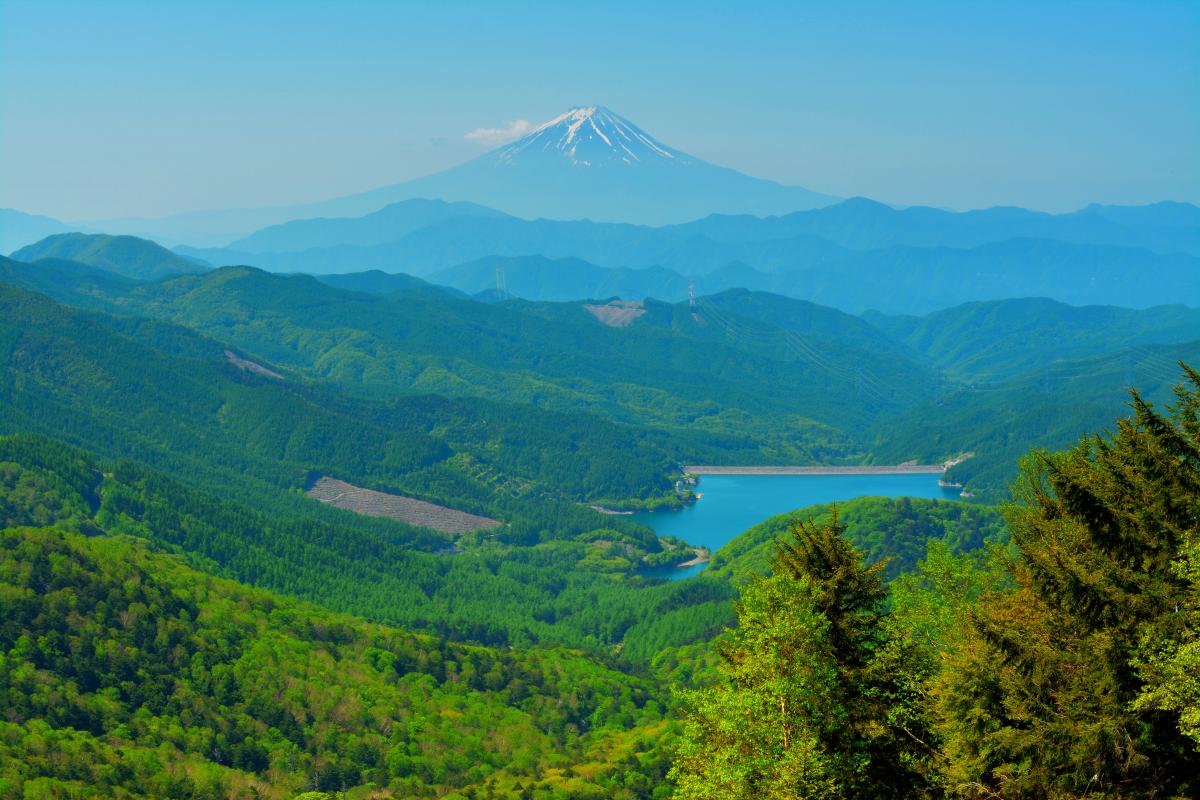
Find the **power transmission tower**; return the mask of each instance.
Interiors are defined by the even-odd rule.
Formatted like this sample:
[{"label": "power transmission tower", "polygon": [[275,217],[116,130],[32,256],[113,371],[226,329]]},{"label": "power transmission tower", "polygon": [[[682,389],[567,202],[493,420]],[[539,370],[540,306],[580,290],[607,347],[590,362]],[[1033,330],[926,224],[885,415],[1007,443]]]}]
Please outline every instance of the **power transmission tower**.
[{"label": "power transmission tower", "polygon": [[505,275],[503,266],[497,266],[495,274],[496,278],[496,289],[497,293],[500,298],[507,298],[507,292]]},{"label": "power transmission tower", "polygon": [[689,307],[695,308],[696,304],[696,297],[695,282],[690,280],[689,285]]}]

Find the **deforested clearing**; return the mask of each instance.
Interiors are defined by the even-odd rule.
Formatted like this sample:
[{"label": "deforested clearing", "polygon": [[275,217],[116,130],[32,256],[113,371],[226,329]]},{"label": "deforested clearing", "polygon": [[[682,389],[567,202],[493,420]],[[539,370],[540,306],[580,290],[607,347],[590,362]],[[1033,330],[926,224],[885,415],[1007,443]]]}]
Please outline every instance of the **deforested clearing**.
[{"label": "deforested clearing", "polygon": [[460,511],[413,498],[361,488],[331,477],[320,477],[307,491],[308,496],[332,506],[367,516],[389,517],[412,525],[429,528],[447,533],[457,533],[499,527],[502,523],[497,520]]},{"label": "deforested clearing", "polygon": [[643,305],[640,301],[621,301],[617,300],[603,305],[585,305],[584,308],[603,323],[611,327],[624,328],[646,312]]}]

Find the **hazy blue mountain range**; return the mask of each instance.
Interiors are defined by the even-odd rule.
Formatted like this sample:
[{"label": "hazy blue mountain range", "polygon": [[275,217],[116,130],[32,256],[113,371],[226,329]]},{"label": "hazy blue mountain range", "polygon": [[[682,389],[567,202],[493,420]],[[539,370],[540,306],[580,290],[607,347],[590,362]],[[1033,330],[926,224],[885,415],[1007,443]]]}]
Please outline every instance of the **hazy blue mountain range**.
[{"label": "hazy blue mountain range", "polygon": [[701,273],[738,259],[763,270],[812,266],[841,257],[845,250],[862,251],[896,246],[969,248],[1022,237],[1077,243],[1143,248],[1161,254],[1188,253],[1200,256],[1200,208],[1188,204],[1162,203],[1140,207],[1092,206],[1078,212],[1055,215],[1021,209],[1001,208],[957,213],[928,208],[895,209],[860,197],[823,208],[776,217],[711,215],[684,225],[659,227],[519,219],[471,206],[423,200],[404,201],[361,219],[309,219],[270,228],[225,248],[195,253],[220,264],[232,264],[258,254],[261,265],[324,272],[387,266],[362,262],[408,259],[412,271],[430,271],[488,255],[536,255],[583,258],[601,266],[663,266],[687,273]]},{"label": "hazy blue mountain range", "polygon": [[865,250],[900,245],[966,248],[1016,238],[1039,238],[1086,244],[1103,244],[1145,248],[1160,253],[1186,252],[1200,255],[1200,207],[1186,203],[1163,202],[1142,206],[1109,206],[1094,204],[1072,213],[1053,214],[1014,207],[1003,207],[957,212],[927,207],[895,208],[861,197],[817,209],[773,217],[712,215],[683,225],[668,226],[666,230],[683,235],[696,235],[723,242],[743,242],[787,239],[809,234],[852,249]]},{"label": "hazy blue mountain range", "polygon": [[139,280],[151,280],[181,274],[203,271],[207,267],[195,259],[182,256],[169,250],[154,242],[131,236],[113,236],[100,234],[65,233],[54,235],[15,251],[13,255],[14,261],[37,262],[43,259],[69,260]]},{"label": "hazy blue mountain range", "polygon": [[252,265],[275,271],[307,272],[315,274],[379,269],[392,272],[403,271],[424,277],[436,271],[485,257],[541,255],[550,258],[579,258],[601,266],[640,268],[657,265],[688,274],[702,274],[734,260],[765,264],[772,268],[785,264],[808,264],[844,253],[846,249],[814,237],[804,237],[804,242],[778,241],[745,244],[719,242],[700,236],[681,236],[662,229],[622,224],[541,220],[531,221],[508,217],[456,217],[410,232],[391,242],[374,245],[343,244],[298,251],[251,252],[242,250],[180,247],[177,251],[220,265]]},{"label": "hazy blue mountain range", "polygon": [[335,246],[349,243],[361,246],[370,246],[393,241],[409,233],[454,217],[505,217],[502,212],[472,203],[422,199],[414,199],[389,205],[375,212],[359,217],[301,219],[267,227],[229,245],[229,249],[251,252],[293,251]]},{"label": "hazy blue mountain range", "polygon": [[1015,295],[1047,297],[1075,305],[1119,305],[1136,308],[1175,303],[1200,306],[1200,257],[1185,254],[1163,255],[1140,249],[1031,239],[1016,239],[963,250],[951,248],[896,247],[856,254],[819,269],[790,271],[773,275],[762,288],[857,313],[871,308],[892,313],[925,313],[965,302],[1011,298]]},{"label": "hazy blue mountain range", "polygon": [[[908,314],[920,314],[966,302],[1007,298],[1019,291],[1077,304],[1117,304],[1140,307],[1173,302],[1200,304],[1200,260],[1188,255],[1164,256],[1145,251],[1031,240],[1018,240],[966,250],[917,248],[896,248],[846,256],[821,268],[763,272],[737,260],[703,275],[688,276],[658,267],[642,269],[605,268],[574,258],[548,259],[541,256],[484,258],[431,273],[427,280],[473,294],[497,286],[497,269],[501,269],[508,294],[535,300],[564,300],[618,296],[628,299],[656,298],[673,302],[686,298],[692,284],[701,295],[736,288],[759,290],[812,301],[856,314],[869,309]],[[1145,275],[1155,275],[1155,281],[1145,281]]]},{"label": "hazy blue mountain range", "polygon": [[543,256],[511,257],[491,256],[437,271],[428,276],[429,282],[458,290],[473,295],[497,288],[498,281],[503,281],[505,292],[514,296],[535,301],[562,301],[619,297],[625,299],[640,300],[650,297],[667,301],[676,301],[687,297],[690,283],[688,278],[674,271],[659,267],[639,269],[621,268],[603,268],[577,258],[550,259]]},{"label": "hazy blue mountain range", "polygon": [[[1005,207],[959,212],[923,207],[897,209],[863,198],[854,198],[822,208],[776,216],[721,215],[702,210],[689,222],[665,227],[665,231],[686,239],[699,236],[712,241],[740,243],[758,241],[784,240],[808,234],[855,249],[868,249],[896,244],[957,246],[964,247],[1022,236],[1079,242],[1144,247],[1162,253],[1185,252],[1200,254],[1200,209],[1189,203],[1162,202],[1144,206],[1117,206],[1093,204],[1074,212],[1059,214]],[[278,211],[211,212],[228,221],[217,227],[232,230],[241,213],[247,224],[233,233],[186,234],[194,226],[186,220],[204,218],[204,212],[142,223],[119,220],[93,224],[107,230],[135,232],[175,244],[216,247],[244,238],[252,231],[290,220],[311,221],[316,214],[326,217],[352,216],[356,213],[299,205]],[[304,243],[286,245],[277,240],[272,244],[279,251],[296,250]],[[376,243],[349,240],[337,244]],[[326,243],[337,236],[322,235]]]},{"label": "hazy blue mountain range", "polygon": [[56,219],[46,216],[28,214],[12,209],[0,209],[0,254],[8,254],[17,249],[52,235],[73,230],[70,226]]},{"label": "hazy blue mountain range", "polygon": [[[928,208],[896,209],[858,198],[824,208],[777,217],[712,216],[684,225],[657,227],[577,221],[525,220],[479,208],[431,201],[404,201],[362,219],[308,220],[268,229],[243,241],[245,246],[300,249],[246,250],[180,248],[180,252],[217,264],[248,264],[275,271],[319,274],[373,270],[409,273],[472,293],[496,286],[496,266],[504,266],[509,292],[526,298],[559,300],[609,296],[682,298],[693,279],[702,294],[730,288],[759,289],[857,312],[872,308],[891,313],[922,313],[966,302],[1024,295],[1048,297],[1074,304],[1114,304],[1137,307],[1171,303],[1200,304],[1199,209],[1187,204],[1163,203],[1142,207],[1093,206],[1076,213],[1052,215],[1018,209],[995,209],[957,214]],[[396,239],[381,241],[389,229],[398,233]]]}]

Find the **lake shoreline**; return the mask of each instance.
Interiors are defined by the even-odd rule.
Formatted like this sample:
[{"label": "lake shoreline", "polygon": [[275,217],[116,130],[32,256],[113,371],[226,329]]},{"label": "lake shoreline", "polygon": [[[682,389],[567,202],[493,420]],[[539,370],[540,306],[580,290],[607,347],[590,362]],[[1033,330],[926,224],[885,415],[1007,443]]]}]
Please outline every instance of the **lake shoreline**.
[{"label": "lake shoreline", "polygon": [[[859,497],[909,497],[938,500],[956,499],[957,491],[939,486],[940,468],[932,472],[917,472],[921,465],[912,464],[880,474],[864,474],[859,467],[849,473],[842,469],[822,475],[807,471],[796,474],[713,474],[702,477],[699,486],[704,488],[704,500],[675,511],[640,511],[626,519],[650,526],[660,538],[672,537],[687,542],[693,549],[706,548],[712,557],[740,534],[771,517],[804,508],[849,501]],[[711,562],[690,558],[686,564],[664,569],[656,568],[649,575],[670,580],[684,579],[703,572]]]},{"label": "lake shoreline", "polygon": [[932,465],[907,464],[903,465],[833,466],[742,466],[690,465],[684,467],[686,474],[699,476],[708,475],[737,476],[805,475],[822,476],[855,475],[860,476],[916,474],[943,474],[946,468],[944,464]]}]

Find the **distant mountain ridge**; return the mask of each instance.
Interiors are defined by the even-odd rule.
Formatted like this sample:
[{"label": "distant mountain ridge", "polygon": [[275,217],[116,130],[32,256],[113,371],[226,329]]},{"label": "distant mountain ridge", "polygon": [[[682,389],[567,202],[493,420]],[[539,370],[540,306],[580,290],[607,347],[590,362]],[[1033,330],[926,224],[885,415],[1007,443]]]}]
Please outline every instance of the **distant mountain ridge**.
[{"label": "distant mountain ridge", "polygon": [[0,209],[0,255],[6,255],[18,249],[55,234],[68,232],[73,229],[65,223],[47,216],[29,214],[12,209]]},{"label": "distant mountain ridge", "polygon": [[[313,220],[291,223],[304,233],[299,242],[346,240],[310,249],[259,252],[181,248],[184,252],[221,265],[249,264],[276,271],[318,274],[374,270],[415,275],[471,293],[495,287],[495,267],[505,268],[511,293],[531,299],[558,300],[620,296],[681,300],[692,280],[704,295],[737,287],[769,291],[858,313],[871,308],[890,313],[922,313],[966,302],[1036,294],[1079,305],[1110,304],[1140,307],[1170,303],[1200,304],[1200,246],[1192,247],[1200,233],[1200,209],[1186,204],[1160,204],[1144,207],[1094,207],[1086,211],[1056,215],[1017,209],[993,209],[959,214],[928,208],[896,209],[858,197],[829,207],[777,217],[712,216],[684,225],[657,227],[580,221],[526,220],[469,206],[465,215],[454,215],[452,204],[407,200],[355,222],[351,220]],[[272,229],[274,247],[288,246],[287,225]],[[398,237],[379,243],[384,219]]]},{"label": "distant mountain ridge", "polygon": [[51,236],[15,251],[12,256],[14,260],[33,263],[46,259],[68,260],[138,280],[154,280],[170,276],[204,271],[207,267],[195,259],[182,256],[169,250],[154,242],[131,236],[113,236],[101,234],[66,233]]},{"label": "distant mountain ridge", "polygon": [[1200,256],[1200,207],[1184,203],[1163,202],[1142,206],[1105,206],[1094,204],[1074,212],[1055,214],[1014,207],[998,207],[960,212],[920,206],[896,208],[860,196],[826,207],[774,217],[733,216],[716,214],[681,225],[667,226],[664,230],[681,235],[699,235],[720,242],[741,242],[779,240],[805,235],[817,236],[852,250],[866,250],[898,245],[965,248],[1016,238],[1050,239],[1073,243],[1139,247],[1165,254],[1184,252]]},{"label": "distant mountain ridge", "polygon": [[601,267],[576,258],[549,259],[543,256],[510,257],[492,256],[440,270],[427,277],[431,283],[460,290],[470,295],[497,288],[503,282],[503,291],[517,297],[537,301],[565,301],[583,299],[603,299],[616,296],[624,299],[641,300],[650,297],[666,301],[680,300],[688,295],[689,279],[677,272],[660,267],[638,269]]},{"label": "distant mountain ridge", "polygon": [[361,246],[382,244],[442,221],[458,217],[503,217],[504,213],[469,202],[449,202],[420,198],[395,203],[362,217],[301,219],[267,227],[230,244],[229,249],[254,252],[291,251],[334,246],[352,242]]}]

